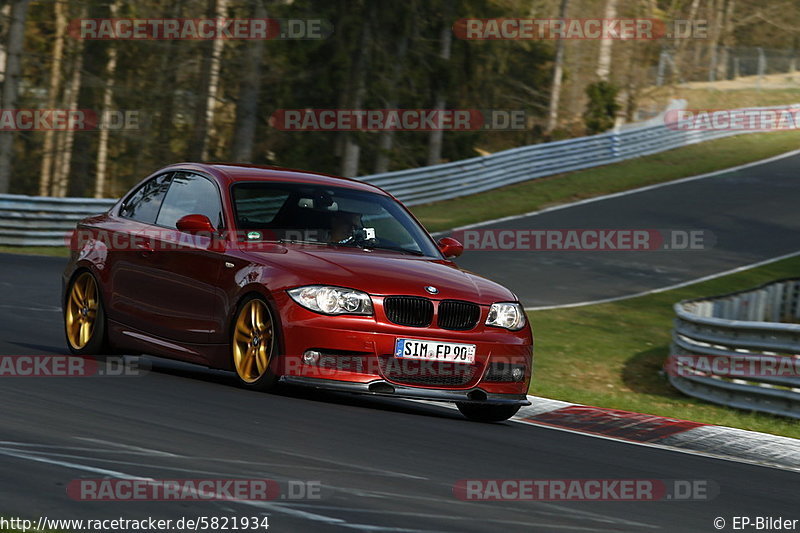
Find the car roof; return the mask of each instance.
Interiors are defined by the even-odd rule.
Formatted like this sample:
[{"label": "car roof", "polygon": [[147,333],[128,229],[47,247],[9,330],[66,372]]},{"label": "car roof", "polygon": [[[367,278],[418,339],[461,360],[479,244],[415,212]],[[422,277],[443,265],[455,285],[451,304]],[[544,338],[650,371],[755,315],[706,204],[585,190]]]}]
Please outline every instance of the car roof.
[{"label": "car roof", "polygon": [[237,182],[262,181],[296,182],[339,187],[376,193],[389,196],[385,191],[375,186],[362,181],[315,172],[278,167],[228,163],[216,163],[212,164],[196,163],[180,163],[166,167],[161,170],[193,170],[200,171],[215,177],[225,187]]}]

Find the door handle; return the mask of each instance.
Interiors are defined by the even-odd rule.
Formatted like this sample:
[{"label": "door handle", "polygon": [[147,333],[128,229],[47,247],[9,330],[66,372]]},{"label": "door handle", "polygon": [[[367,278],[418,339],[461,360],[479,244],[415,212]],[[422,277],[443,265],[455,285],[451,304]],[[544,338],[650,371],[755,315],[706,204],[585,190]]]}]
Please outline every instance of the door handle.
[{"label": "door handle", "polygon": [[152,241],[148,238],[149,239],[137,239],[135,246],[139,253],[142,257],[146,257],[150,255],[155,251],[152,245]]}]

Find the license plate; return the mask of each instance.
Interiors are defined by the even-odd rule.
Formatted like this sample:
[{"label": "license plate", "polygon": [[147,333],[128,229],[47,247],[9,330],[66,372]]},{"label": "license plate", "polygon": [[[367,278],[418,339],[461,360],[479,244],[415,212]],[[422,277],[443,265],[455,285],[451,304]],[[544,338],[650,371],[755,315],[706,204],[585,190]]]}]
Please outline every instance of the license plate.
[{"label": "license plate", "polygon": [[474,363],[476,350],[476,346],[472,344],[449,343],[414,339],[397,339],[394,356],[398,358],[441,361],[464,363]]}]

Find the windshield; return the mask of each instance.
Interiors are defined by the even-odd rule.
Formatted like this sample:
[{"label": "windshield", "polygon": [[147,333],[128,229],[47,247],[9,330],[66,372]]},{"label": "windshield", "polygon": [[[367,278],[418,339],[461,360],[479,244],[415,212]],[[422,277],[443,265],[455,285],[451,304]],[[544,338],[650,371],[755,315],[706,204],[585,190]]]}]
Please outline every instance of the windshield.
[{"label": "windshield", "polygon": [[395,252],[440,258],[440,254],[428,235],[400,204],[387,196],[351,189],[299,183],[247,182],[234,185],[232,193],[237,228],[242,231],[247,241],[256,242],[270,241],[291,242],[390,250]]}]

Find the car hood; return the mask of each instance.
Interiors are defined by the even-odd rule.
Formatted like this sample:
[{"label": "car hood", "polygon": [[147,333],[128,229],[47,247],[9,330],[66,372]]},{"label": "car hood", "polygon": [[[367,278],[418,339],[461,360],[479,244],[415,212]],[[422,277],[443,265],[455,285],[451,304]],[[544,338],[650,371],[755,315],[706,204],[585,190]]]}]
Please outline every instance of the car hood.
[{"label": "car hood", "polygon": [[[284,288],[313,284],[327,284],[357,289],[373,295],[404,295],[423,296],[436,299],[460,299],[487,305],[499,301],[516,301],[516,297],[511,291],[499,284],[473,273],[460,269],[454,262],[376,250],[368,251],[357,249],[334,249],[315,246],[289,245],[281,248],[280,253],[248,251],[247,255],[256,261],[279,271],[280,285]],[[426,285],[435,287],[439,292],[433,295],[425,290]],[[275,281],[275,276],[269,276]]]}]

